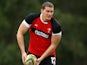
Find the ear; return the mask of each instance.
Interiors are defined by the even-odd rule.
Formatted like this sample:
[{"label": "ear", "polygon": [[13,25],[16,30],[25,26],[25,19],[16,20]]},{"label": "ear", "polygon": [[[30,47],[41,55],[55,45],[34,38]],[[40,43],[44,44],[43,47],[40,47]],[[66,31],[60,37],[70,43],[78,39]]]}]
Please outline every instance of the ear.
[{"label": "ear", "polygon": [[41,14],[43,11],[43,9],[41,9]]}]

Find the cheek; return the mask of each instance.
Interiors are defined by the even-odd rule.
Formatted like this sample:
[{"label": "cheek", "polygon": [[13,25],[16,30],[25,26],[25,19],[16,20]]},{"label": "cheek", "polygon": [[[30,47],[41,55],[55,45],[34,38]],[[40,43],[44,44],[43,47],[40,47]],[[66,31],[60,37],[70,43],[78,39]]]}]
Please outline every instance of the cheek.
[{"label": "cheek", "polygon": [[47,14],[45,11],[44,16],[48,16],[48,12]]}]

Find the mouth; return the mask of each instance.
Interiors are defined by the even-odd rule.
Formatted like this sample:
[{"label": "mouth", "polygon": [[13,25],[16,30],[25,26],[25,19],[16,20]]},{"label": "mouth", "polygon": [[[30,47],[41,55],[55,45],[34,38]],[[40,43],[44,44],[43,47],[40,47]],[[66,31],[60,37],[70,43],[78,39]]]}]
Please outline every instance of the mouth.
[{"label": "mouth", "polygon": [[47,18],[52,18],[52,16],[47,16]]}]

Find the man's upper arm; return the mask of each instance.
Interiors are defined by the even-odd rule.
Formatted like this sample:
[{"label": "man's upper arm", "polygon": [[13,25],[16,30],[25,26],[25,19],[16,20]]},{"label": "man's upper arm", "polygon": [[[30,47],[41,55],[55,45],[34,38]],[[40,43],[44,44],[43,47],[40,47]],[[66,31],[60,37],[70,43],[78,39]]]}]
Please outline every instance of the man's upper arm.
[{"label": "man's upper arm", "polygon": [[18,33],[25,34],[29,29],[30,28],[26,27],[24,23],[22,22],[19,27],[18,32]]},{"label": "man's upper arm", "polygon": [[51,43],[56,46],[57,46],[61,39],[62,33],[61,27],[58,21],[54,19],[52,21],[52,30],[53,30],[52,34]]},{"label": "man's upper arm", "polygon": [[61,26],[59,22],[53,18],[52,21],[52,31],[53,29],[52,35],[62,35],[62,33]]},{"label": "man's upper arm", "polygon": [[26,16],[26,17],[22,22],[18,30],[18,32],[21,32],[23,34],[29,29],[34,19],[38,17],[40,14],[38,14],[30,13],[30,14]]},{"label": "man's upper arm", "polygon": [[51,42],[53,44],[57,46],[59,43],[61,39],[61,35],[52,35]]}]

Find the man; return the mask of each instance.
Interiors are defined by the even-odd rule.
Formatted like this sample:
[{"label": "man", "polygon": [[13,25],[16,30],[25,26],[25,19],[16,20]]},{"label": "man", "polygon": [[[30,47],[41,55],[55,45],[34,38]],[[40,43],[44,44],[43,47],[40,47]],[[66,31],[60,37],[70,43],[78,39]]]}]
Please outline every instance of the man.
[{"label": "man", "polygon": [[27,55],[27,54],[25,50],[24,41],[24,35],[29,29],[30,35],[30,40],[28,48],[28,54],[30,53],[35,55],[37,58],[36,63],[37,61],[37,65],[56,65],[56,54],[55,50],[57,47],[60,41],[61,37],[61,31],[62,33],[61,28],[61,27],[58,21],[58,24],[57,22],[54,18],[53,16],[54,10],[54,5],[50,2],[45,2],[42,4],[41,13],[36,14],[34,13],[29,14],[23,21],[19,27],[17,34],[17,39],[20,50],[21,50],[23,64],[25,59]]}]

